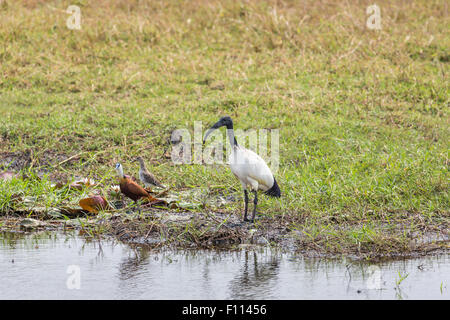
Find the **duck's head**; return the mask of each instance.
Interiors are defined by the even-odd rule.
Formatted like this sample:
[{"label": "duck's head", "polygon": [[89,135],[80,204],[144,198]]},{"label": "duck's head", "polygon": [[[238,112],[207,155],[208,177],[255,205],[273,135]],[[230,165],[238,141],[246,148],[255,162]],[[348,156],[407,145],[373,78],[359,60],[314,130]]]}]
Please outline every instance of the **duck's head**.
[{"label": "duck's head", "polygon": [[116,171],[119,177],[122,178],[124,176],[123,173],[123,168],[121,164],[119,163],[118,162],[115,166]]},{"label": "duck's head", "polygon": [[133,160],[136,161],[137,161],[142,164],[144,162],[142,157],[140,156],[137,157]]}]

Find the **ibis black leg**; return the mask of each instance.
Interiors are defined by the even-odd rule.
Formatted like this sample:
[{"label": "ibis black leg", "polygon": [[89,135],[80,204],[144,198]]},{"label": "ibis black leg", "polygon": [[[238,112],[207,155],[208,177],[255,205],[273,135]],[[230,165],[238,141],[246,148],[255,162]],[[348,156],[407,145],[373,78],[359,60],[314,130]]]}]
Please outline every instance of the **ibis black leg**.
[{"label": "ibis black leg", "polygon": [[244,221],[248,221],[247,217],[248,209],[248,201],[249,203],[248,191],[246,190],[244,190],[244,196],[245,206]]},{"label": "ibis black leg", "polygon": [[254,222],[256,213],[257,201],[258,203],[257,195],[257,191],[253,191],[254,195],[254,206],[251,222]]}]

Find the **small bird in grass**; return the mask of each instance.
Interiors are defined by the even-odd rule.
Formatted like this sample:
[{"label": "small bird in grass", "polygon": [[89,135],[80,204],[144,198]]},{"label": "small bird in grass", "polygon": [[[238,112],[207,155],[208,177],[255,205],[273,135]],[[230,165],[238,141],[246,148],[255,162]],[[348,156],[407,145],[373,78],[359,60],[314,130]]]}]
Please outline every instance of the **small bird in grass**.
[{"label": "small bird in grass", "polygon": [[140,157],[137,157],[135,161],[139,161],[140,164],[139,177],[142,182],[147,188],[156,187],[165,188],[165,186],[161,184],[157,178],[151,173],[146,169],[145,164],[143,158],[139,156]]},{"label": "small bird in grass", "polygon": [[[237,141],[234,134],[233,122],[231,118],[227,116],[222,118],[207,131],[203,140],[203,144],[205,143],[208,136],[215,130],[223,126],[227,126],[227,134],[232,148],[230,160],[230,168],[232,172],[240,181],[243,187],[244,191],[245,208],[244,221],[248,221],[253,222],[255,218],[258,199],[257,198],[257,191],[262,190],[266,194],[273,197],[280,197],[281,193],[280,189],[271,171],[263,159],[254,152],[238,145]],[[251,220],[247,219],[248,204],[249,200],[248,193],[248,189],[254,193],[254,207]]]},{"label": "small bird in grass", "polygon": [[137,201],[142,200],[147,200],[152,203],[153,203],[159,200],[151,196],[148,192],[129,177],[124,175],[122,165],[118,162],[115,167],[120,180],[120,191],[126,196],[134,201],[138,206],[139,212],[141,212],[140,203]]}]

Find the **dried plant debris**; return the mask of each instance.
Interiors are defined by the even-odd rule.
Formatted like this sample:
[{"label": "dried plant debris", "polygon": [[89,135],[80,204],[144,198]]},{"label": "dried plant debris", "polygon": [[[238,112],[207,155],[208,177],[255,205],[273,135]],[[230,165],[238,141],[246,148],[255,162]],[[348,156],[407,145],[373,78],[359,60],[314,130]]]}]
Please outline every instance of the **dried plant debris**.
[{"label": "dried plant debris", "polygon": [[16,173],[12,171],[3,171],[5,172],[0,172],[0,181],[3,180],[8,181],[18,177],[20,176]]}]

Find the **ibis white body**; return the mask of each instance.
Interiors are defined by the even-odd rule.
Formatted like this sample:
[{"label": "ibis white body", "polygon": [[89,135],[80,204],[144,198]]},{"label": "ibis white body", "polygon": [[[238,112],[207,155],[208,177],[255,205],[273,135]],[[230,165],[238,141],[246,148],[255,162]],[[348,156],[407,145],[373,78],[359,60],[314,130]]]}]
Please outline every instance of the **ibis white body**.
[{"label": "ibis white body", "polygon": [[281,193],[280,189],[271,171],[265,161],[258,155],[254,152],[238,145],[234,135],[233,123],[230,117],[223,117],[207,131],[203,140],[203,144],[214,129],[215,130],[223,126],[227,126],[227,133],[232,150],[229,161],[230,168],[233,174],[238,178],[242,185],[244,190],[245,211],[244,216],[244,221],[247,221],[248,201],[248,189],[254,193],[254,207],[252,217],[250,221],[254,221],[256,212],[257,200],[257,191],[260,190],[266,194],[273,197],[280,197]]},{"label": "ibis white body", "polygon": [[274,184],[274,178],[272,173],[265,161],[256,153],[236,144],[232,149],[229,165],[232,172],[240,181],[244,189],[248,189],[254,191],[260,190],[265,191],[269,190]]}]

